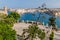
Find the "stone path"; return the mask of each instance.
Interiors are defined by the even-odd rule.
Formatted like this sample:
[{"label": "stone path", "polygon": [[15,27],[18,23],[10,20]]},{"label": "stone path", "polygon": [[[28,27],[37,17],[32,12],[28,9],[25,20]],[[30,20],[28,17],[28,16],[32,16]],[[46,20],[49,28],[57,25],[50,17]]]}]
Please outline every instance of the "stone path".
[{"label": "stone path", "polygon": [[[29,28],[27,27],[32,24],[21,23],[18,23],[14,24],[13,30],[14,29],[15,29],[17,33],[17,34],[21,35],[23,31],[23,29]],[[60,40],[60,32],[54,32],[54,36],[55,34],[54,39],[55,40]],[[41,29],[45,29],[42,25],[39,25],[37,26]],[[46,38],[47,40],[49,39],[47,38]]]}]

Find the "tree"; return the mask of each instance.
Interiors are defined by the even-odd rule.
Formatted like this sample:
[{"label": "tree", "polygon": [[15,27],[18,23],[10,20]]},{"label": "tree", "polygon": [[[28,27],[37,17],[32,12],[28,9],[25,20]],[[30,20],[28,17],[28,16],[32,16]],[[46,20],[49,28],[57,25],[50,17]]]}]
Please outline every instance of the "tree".
[{"label": "tree", "polygon": [[[2,15],[1,14],[0,26],[0,40],[16,40],[16,31],[12,29],[13,26],[16,21],[16,19],[17,21],[19,17],[17,16],[20,15],[14,12],[11,12],[14,14],[10,14],[6,16]],[[4,17],[3,18],[3,16],[4,16]]]},{"label": "tree", "polygon": [[4,21],[4,22],[12,27],[13,27],[13,24],[17,22],[16,21],[14,18],[6,18],[2,20]]},{"label": "tree", "polygon": [[0,20],[4,19],[7,15],[2,13],[0,13]]},{"label": "tree", "polygon": [[54,32],[51,32],[49,39],[49,40],[53,40],[54,38]]},{"label": "tree", "polygon": [[50,18],[49,19],[49,25],[52,26],[54,27],[52,28],[56,28],[56,27],[55,23],[56,25],[55,20],[57,18],[52,17]]},{"label": "tree", "polygon": [[[32,40],[33,40],[37,37],[41,39],[42,40],[45,38],[45,32],[44,32],[40,29],[39,29],[37,25],[33,24],[34,25],[31,25],[27,28],[29,29],[24,29],[23,32],[23,34],[22,34],[24,38],[24,40],[29,40],[27,39]],[[29,35],[24,35],[27,33]],[[42,37],[42,35],[43,35],[43,36]]]},{"label": "tree", "polygon": [[14,20],[18,20],[20,17],[20,15],[16,12],[12,12],[6,17],[11,18],[9,17],[16,19]]},{"label": "tree", "polygon": [[40,6],[37,8],[42,8]]},{"label": "tree", "polygon": [[12,29],[13,28],[4,22],[5,21],[0,21],[0,39],[3,40],[16,40],[16,31]]},{"label": "tree", "polygon": [[44,2],[41,7],[45,9],[46,9],[46,4]]},{"label": "tree", "polygon": [[38,37],[42,40],[44,40],[45,36],[45,32],[40,30],[38,32]]}]

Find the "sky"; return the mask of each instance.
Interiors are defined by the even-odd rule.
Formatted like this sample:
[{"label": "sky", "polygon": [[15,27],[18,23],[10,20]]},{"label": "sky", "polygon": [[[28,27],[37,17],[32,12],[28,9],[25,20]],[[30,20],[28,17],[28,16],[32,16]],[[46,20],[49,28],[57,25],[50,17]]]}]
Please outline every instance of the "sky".
[{"label": "sky", "polygon": [[40,6],[44,3],[46,3],[46,7],[49,8],[60,8],[60,0],[0,0],[0,8],[4,6],[7,6],[9,8],[36,8]]}]

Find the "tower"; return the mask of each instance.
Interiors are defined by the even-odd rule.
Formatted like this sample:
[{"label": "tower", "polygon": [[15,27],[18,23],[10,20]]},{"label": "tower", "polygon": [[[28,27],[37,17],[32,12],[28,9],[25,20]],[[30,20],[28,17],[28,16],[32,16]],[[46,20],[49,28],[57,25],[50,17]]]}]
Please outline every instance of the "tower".
[{"label": "tower", "polygon": [[7,13],[7,6],[4,6],[4,11],[6,15]]}]

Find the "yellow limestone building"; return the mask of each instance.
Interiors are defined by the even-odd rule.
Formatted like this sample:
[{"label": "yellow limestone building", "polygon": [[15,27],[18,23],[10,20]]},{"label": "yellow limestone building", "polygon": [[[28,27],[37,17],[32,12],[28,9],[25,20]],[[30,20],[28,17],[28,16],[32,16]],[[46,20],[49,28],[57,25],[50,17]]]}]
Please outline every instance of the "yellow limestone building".
[{"label": "yellow limestone building", "polygon": [[4,6],[3,9],[0,9],[0,13],[7,14],[7,8],[8,7]]}]

